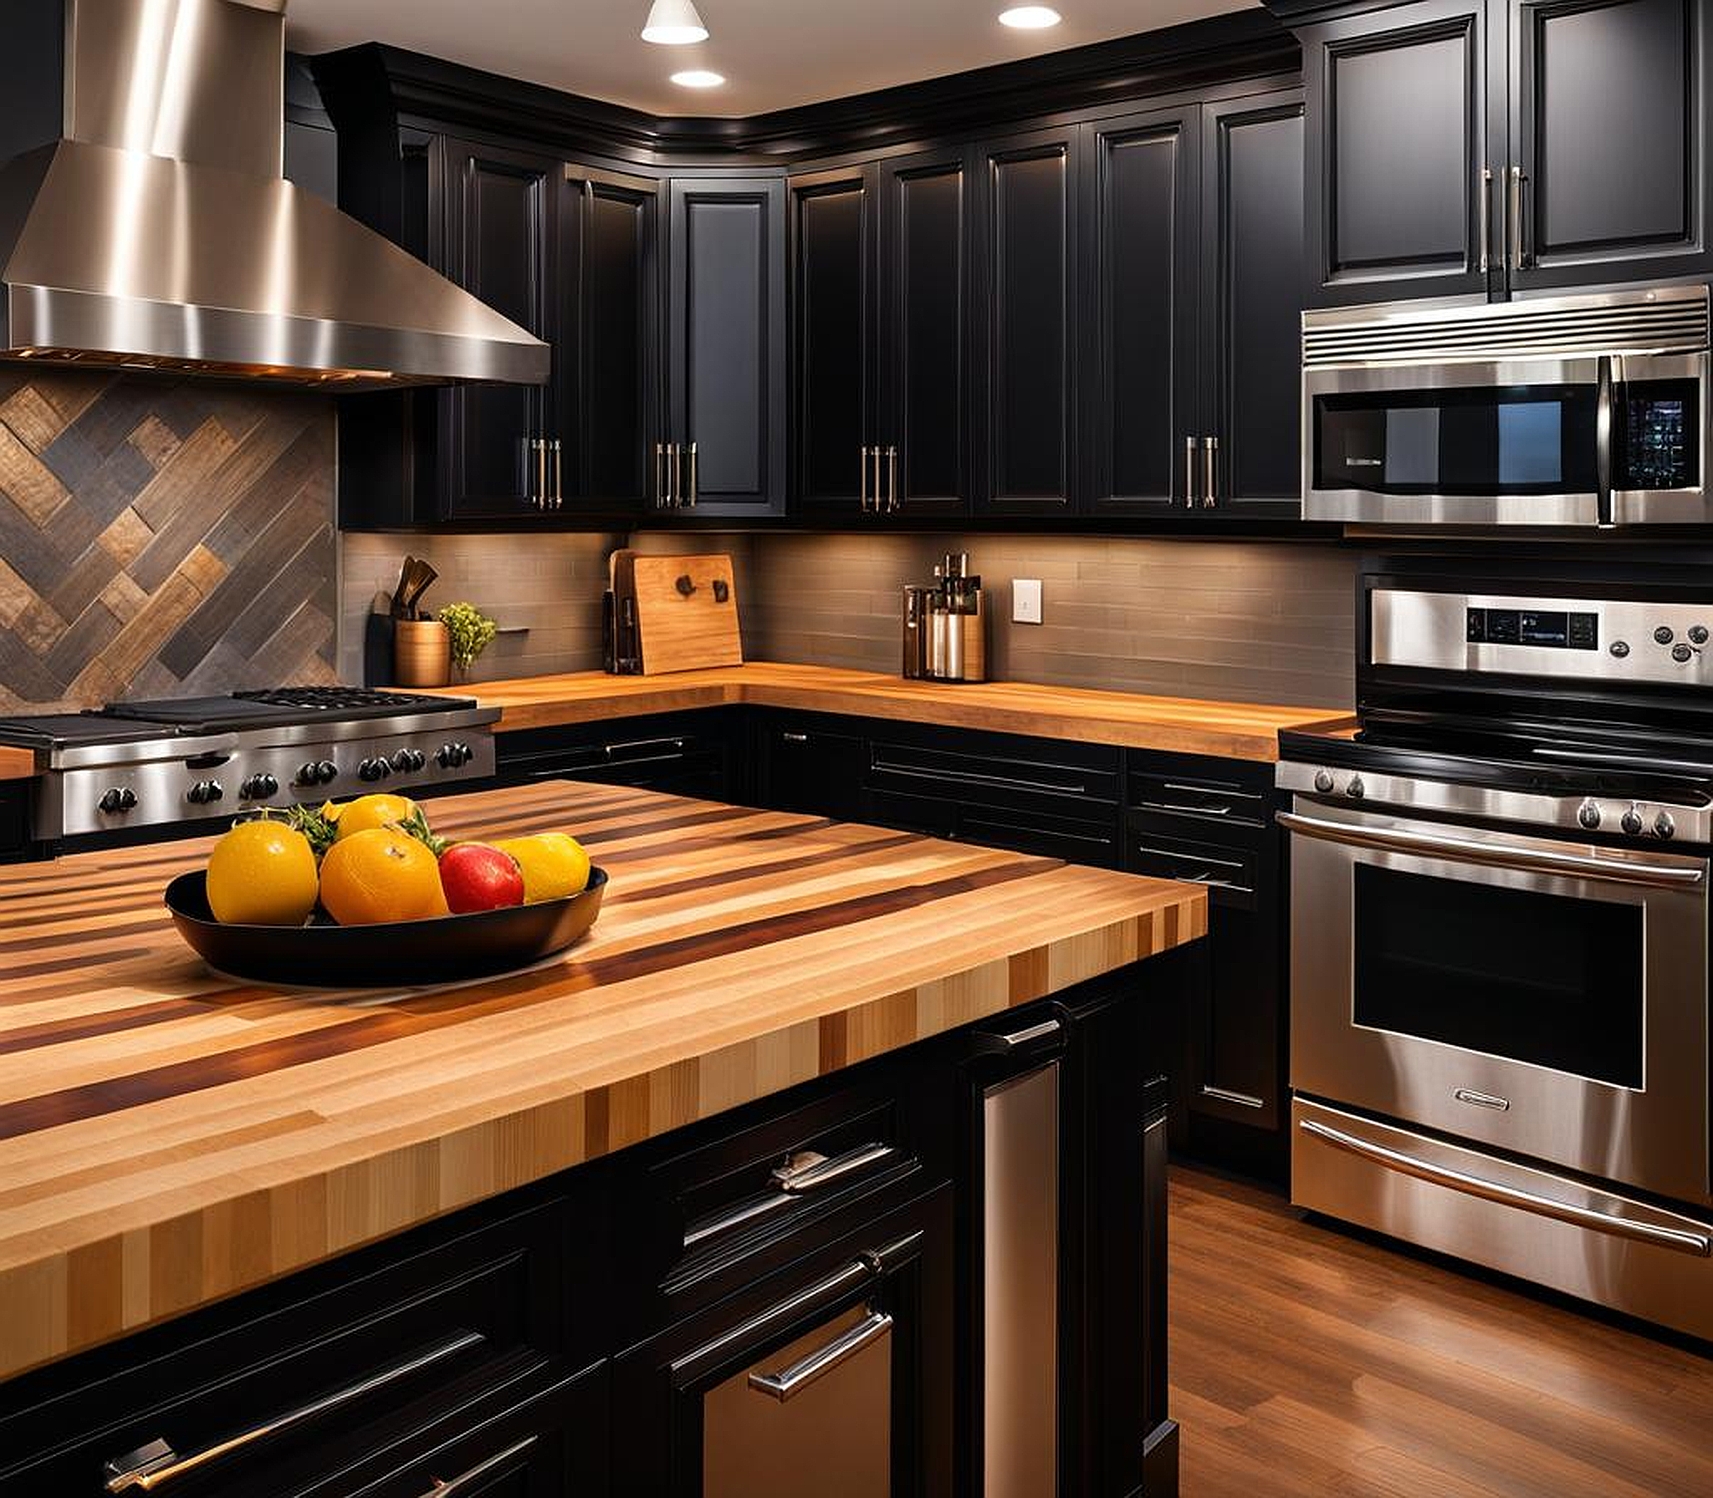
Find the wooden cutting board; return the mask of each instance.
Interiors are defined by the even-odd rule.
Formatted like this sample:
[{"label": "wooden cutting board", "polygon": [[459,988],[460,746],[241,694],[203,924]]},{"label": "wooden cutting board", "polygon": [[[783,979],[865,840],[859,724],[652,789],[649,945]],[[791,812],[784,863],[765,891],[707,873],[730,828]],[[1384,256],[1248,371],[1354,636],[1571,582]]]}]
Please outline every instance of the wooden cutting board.
[{"label": "wooden cutting board", "polygon": [[633,555],[627,562],[633,578],[636,617],[643,675],[743,664],[737,601],[731,557],[723,554],[702,556],[659,556]]}]

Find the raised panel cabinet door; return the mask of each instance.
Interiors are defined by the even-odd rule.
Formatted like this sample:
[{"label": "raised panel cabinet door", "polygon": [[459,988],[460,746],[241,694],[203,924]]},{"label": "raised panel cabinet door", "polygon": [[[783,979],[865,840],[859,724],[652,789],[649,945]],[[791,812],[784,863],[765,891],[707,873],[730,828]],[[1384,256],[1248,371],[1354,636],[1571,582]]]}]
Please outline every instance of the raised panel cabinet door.
[{"label": "raised panel cabinet door", "polygon": [[882,244],[883,318],[879,396],[886,416],[883,445],[897,448],[895,487],[888,458],[887,487],[903,513],[966,514],[970,490],[965,422],[970,396],[967,327],[971,304],[969,255],[967,162],[961,149],[890,160],[882,164]]},{"label": "raised panel cabinet door", "polygon": [[658,428],[658,183],[601,171],[568,166],[570,238],[566,282],[568,364],[575,369],[559,400],[560,415],[552,434],[562,440],[566,510],[607,516],[640,513],[651,499],[653,446]]},{"label": "raised panel cabinet door", "polygon": [[1292,89],[1207,107],[1204,125],[1203,217],[1204,431],[1218,443],[1210,456],[1204,446],[1197,514],[1293,517],[1300,512],[1300,390],[1303,229],[1301,189],[1304,140],[1303,99]]},{"label": "raised panel cabinet door", "polygon": [[1495,224],[1504,165],[1504,121],[1489,86],[1486,0],[1422,0],[1303,29],[1308,136],[1313,143],[1306,173],[1309,301],[1313,305],[1476,294],[1499,286]]},{"label": "raised panel cabinet door", "polygon": [[790,207],[793,297],[794,501],[805,510],[859,513],[875,509],[885,498],[884,485],[876,486],[870,449],[880,444],[874,390],[878,321],[878,168],[870,165],[804,175],[790,180]]},{"label": "raised panel cabinet door", "polygon": [[[559,299],[557,240],[563,168],[559,161],[517,152],[448,142],[449,272],[460,285],[509,319],[556,346],[553,385],[561,381],[556,320]],[[534,386],[459,386],[441,395],[446,404],[442,456],[445,469],[444,512],[450,518],[542,514],[551,488],[550,464],[533,444],[545,436],[546,416],[555,396]]]},{"label": "raised panel cabinet door", "polygon": [[684,444],[682,489],[689,493],[694,472],[694,513],[718,516],[782,514],[786,487],[786,368],[785,181],[780,179],[674,179],[670,185],[668,324],[668,387],[670,439]]},{"label": "raised panel cabinet door", "polygon": [[1076,386],[1079,131],[1073,126],[1061,131],[1036,132],[987,143],[978,148],[976,268],[977,272],[973,487],[978,508],[994,513],[1065,514],[1072,504]]},{"label": "raised panel cabinet door", "polygon": [[1511,284],[1516,289],[1705,274],[1713,264],[1706,241],[1707,143],[1703,100],[1708,80],[1708,16],[1697,0],[1512,0],[1512,158],[1522,177],[1506,186],[1520,215],[1507,246]]},{"label": "raised panel cabinet door", "polygon": [[1200,109],[1192,106],[1087,124],[1082,221],[1086,228],[1082,305],[1084,490],[1096,514],[1145,513],[1185,507],[1189,472],[1185,440],[1200,431],[1198,406]]}]

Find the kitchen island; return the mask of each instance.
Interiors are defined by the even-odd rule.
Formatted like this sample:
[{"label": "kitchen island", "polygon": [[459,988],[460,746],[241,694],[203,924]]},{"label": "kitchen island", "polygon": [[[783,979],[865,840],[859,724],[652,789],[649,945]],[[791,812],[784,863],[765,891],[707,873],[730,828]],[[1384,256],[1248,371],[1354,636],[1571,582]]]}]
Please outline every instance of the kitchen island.
[{"label": "kitchen island", "polygon": [[[91,853],[0,872],[6,963],[0,993],[0,1375],[12,1376],[525,1187],[702,1121],[749,1120],[758,1101],[852,1075],[887,1096],[875,1068],[1021,1005],[1080,992],[1206,933],[1203,889],[889,831],[604,786],[552,782],[436,801],[436,827],[453,838],[573,829],[613,878],[600,924],[567,958],[520,975],[444,989],[360,994],[270,990],[213,976],[180,942],[159,902],[166,881],[206,856],[205,841]],[[1129,982],[1121,998],[1095,999],[1132,1026],[1146,1005]],[[1140,1102],[1148,1058],[1127,1056],[1119,1092]]]}]

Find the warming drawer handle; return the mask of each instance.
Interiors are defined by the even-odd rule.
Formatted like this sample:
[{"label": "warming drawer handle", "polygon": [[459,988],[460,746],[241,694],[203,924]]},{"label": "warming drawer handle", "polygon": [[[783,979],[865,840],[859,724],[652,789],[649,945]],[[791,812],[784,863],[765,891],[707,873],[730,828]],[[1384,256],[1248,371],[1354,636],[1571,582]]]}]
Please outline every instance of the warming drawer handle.
[{"label": "warming drawer handle", "polygon": [[452,1498],[522,1457],[537,1444],[538,1436],[531,1435],[482,1461],[455,1477],[445,1480],[435,1479],[421,1498]]},{"label": "warming drawer handle", "polygon": [[1631,1220],[1492,1181],[1446,1166],[1439,1165],[1346,1133],[1312,1119],[1299,1120],[1301,1131],[1396,1172],[1501,1205],[1513,1206],[1544,1217],[1702,1257],[1713,1255],[1713,1237]]},{"label": "warming drawer handle", "polygon": [[1622,863],[1588,856],[1500,846],[1457,837],[1417,833],[1395,828],[1366,827],[1305,817],[1295,813],[1278,812],[1276,821],[1289,831],[1315,839],[1362,848],[1442,857],[1522,871],[1590,878],[1602,882],[1640,885],[1668,889],[1692,888],[1705,884],[1706,870],[1701,866],[1670,865],[1640,860]]},{"label": "warming drawer handle", "polygon": [[485,1342],[481,1333],[467,1331],[323,1397],[273,1417],[245,1431],[182,1458],[161,1438],[107,1462],[105,1489],[112,1494],[134,1490],[151,1492],[216,1460],[304,1424]]},{"label": "warming drawer handle", "polygon": [[787,1401],[889,1332],[893,1325],[893,1318],[884,1312],[870,1311],[866,1317],[818,1348],[782,1370],[771,1374],[751,1373],[748,1377],[748,1386],[781,1402]]}]

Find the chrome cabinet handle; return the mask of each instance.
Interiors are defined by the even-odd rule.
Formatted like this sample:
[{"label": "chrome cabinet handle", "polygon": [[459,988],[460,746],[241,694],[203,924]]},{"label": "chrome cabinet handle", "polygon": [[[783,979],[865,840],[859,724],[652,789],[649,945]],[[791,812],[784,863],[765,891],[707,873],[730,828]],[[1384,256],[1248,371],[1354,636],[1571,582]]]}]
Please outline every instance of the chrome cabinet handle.
[{"label": "chrome cabinet handle", "polygon": [[888,511],[895,514],[898,510],[897,483],[898,449],[896,445],[892,445],[887,448],[888,470]]},{"label": "chrome cabinet handle", "polygon": [[876,514],[885,512],[882,497],[882,467],[883,449],[877,444],[871,450],[873,467],[872,476],[872,491],[874,495],[874,508]]},{"label": "chrome cabinet handle", "polygon": [[1525,174],[1520,165],[1513,165],[1510,170],[1508,218],[1508,225],[1511,242],[1510,260],[1512,269],[1520,271],[1526,267],[1524,248],[1524,227],[1523,223]]},{"label": "chrome cabinet handle", "polygon": [[859,500],[860,512],[866,514],[869,510],[869,487],[868,483],[870,446],[862,445],[859,466]]},{"label": "chrome cabinet handle", "polygon": [[1202,439],[1203,445],[1203,472],[1204,476],[1202,508],[1216,508],[1218,503],[1217,482],[1217,457],[1219,446],[1219,439],[1213,435]]},{"label": "chrome cabinet handle", "polygon": [[688,486],[685,507],[692,509],[696,507],[699,497],[698,468],[698,444],[692,440],[688,449]]},{"label": "chrome cabinet handle", "polygon": [[1490,272],[1491,222],[1491,198],[1494,175],[1490,166],[1484,165],[1481,172],[1478,201],[1478,239],[1479,243],[1478,272],[1485,276]]},{"label": "chrome cabinet handle", "polygon": [[1198,445],[1198,438],[1188,435],[1185,439],[1185,507],[1193,509],[1196,503],[1196,460]]},{"label": "chrome cabinet handle", "polygon": [[1713,1237],[1630,1220],[1493,1181],[1415,1157],[1372,1141],[1364,1140],[1309,1118],[1299,1120],[1300,1130],[1337,1148],[1370,1160],[1386,1169],[1498,1204],[1514,1206],[1537,1215],[1703,1257],[1713,1254]]},{"label": "chrome cabinet handle", "polygon": [[1641,860],[1622,862],[1566,853],[1510,847],[1462,838],[1418,833],[1396,828],[1366,827],[1305,817],[1291,812],[1278,812],[1277,822],[1290,831],[1319,840],[1369,849],[1439,857],[1514,870],[1588,878],[1602,882],[1648,886],[1666,889],[1690,888],[1704,884],[1707,872],[1704,867],[1671,865]]},{"label": "chrome cabinet handle", "polygon": [[806,733],[786,731],[781,734],[782,740],[787,743],[800,744],[805,744],[809,743],[809,737]]},{"label": "chrome cabinet handle", "polygon": [[433,1480],[432,1485],[420,1498],[451,1498],[525,1454],[536,1445],[539,1437],[531,1435],[448,1480]]},{"label": "chrome cabinet handle", "polygon": [[548,444],[546,438],[538,438],[533,440],[537,460],[536,471],[536,488],[534,502],[536,509],[545,510],[548,506]]},{"label": "chrome cabinet handle", "polygon": [[1266,1106],[1265,1100],[1255,1096],[1215,1086],[1204,1084],[1200,1089],[1200,1095],[1258,1111]]},{"label": "chrome cabinet handle", "polygon": [[553,486],[552,508],[556,510],[563,508],[562,474],[562,443],[560,439],[553,439],[551,445],[552,452]]},{"label": "chrome cabinet handle", "polygon": [[670,445],[671,462],[672,508],[679,509],[683,507],[682,466],[682,444],[675,442]]},{"label": "chrome cabinet handle", "polygon": [[825,1344],[782,1370],[769,1374],[751,1373],[748,1377],[748,1386],[781,1402],[787,1401],[889,1332],[893,1324],[892,1316],[872,1309],[866,1317]]},{"label": "chrome cabinet handle", "polygon": [[466,1332],[314,1401],[271,1418],[243,1432],[182,1458],[161,1438],[105,1463],[106,1492],[119,1493],[135,1490],[151,1493],[211,1462],[299,1426],[485,1342],[481,1333]]},{"label": "chrome cabinet handle", "polygon": [[974,1038],[975,1049],[980,1055],[1012,1055],[1031,1046],[1056,1038],[1064,1027],[1059,1018],[1049,1018],[1013,1032],[978,1032]]},{"label": "chrome cabinet handle", "polygon": [[798,1196],[805,1195],[835,1182],[867,1166],[889,1158],[897,1153],[896,1147],[874,1141],[831,1158],[812,1151],[799,1152],[771,1173],[771,1180],[787,1195]]},{"label": "chrome cabinet handle", "polygon": [[657,510],[666,507],[666,445],[658,440],[655,445],[655,506]]}]

